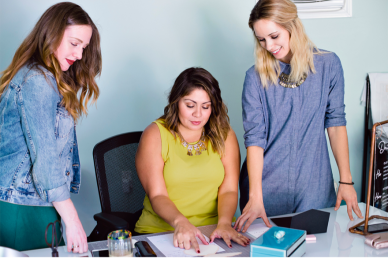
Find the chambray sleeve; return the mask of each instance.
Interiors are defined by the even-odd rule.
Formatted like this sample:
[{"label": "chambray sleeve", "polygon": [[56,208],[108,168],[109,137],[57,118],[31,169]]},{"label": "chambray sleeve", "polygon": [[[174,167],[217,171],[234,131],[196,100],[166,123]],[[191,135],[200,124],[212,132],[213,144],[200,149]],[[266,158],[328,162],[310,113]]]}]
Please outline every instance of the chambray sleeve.
[{"label": "chambray sleeve", "polygon": [[262,100],[260,96],[259,83],[258,79],[253,77],[255,70],[251,68],[246,74],[244,83],[242,96],[243,124],[245,133],[244,136],[244,142],[246,149],[250,146],[257,146],[261,147],[265,150],[267,143],[266,132],[266,128]]},{"label": "chambray sleeve", "polygon": [[325,128],[340,126],[345,126],[346,124],[345,112],[344,95],[344,76],[342,67],[341,62],[337,55],[333,53],[333,56],[330,69],[330,82],[329,91],[326,110],[325,117]]},{"label": "chambray sleeve", "polygon": [[21,117],[23,131],[30,154],[32,165],[32,170],[31,174],[35,188],[42,199],[47,202],[62,201],[71,197],[65,180],[65,176],[61,175],[61,171],[56,141],[55,129],[57,106],[60,97],[53,87],[57,87],[55,81],[52,77],[46,76],[52,82],[49,84],[43,74],[39,74],[31,77],[24,82],[20,89],[18,99],[19,113]]}]

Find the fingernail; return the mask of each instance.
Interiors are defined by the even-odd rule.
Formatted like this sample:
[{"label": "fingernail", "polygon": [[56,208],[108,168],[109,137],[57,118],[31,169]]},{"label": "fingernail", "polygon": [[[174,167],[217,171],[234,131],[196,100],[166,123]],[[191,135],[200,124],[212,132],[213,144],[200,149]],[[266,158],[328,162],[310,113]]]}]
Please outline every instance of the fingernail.
[{"label": "fingernail", "polygon": [[229,245],[230,248],[232,248],[232,245]]},{"label": "fingernail", "polygon": [[200,250],[197,250],[197,253],[200,253]]}]

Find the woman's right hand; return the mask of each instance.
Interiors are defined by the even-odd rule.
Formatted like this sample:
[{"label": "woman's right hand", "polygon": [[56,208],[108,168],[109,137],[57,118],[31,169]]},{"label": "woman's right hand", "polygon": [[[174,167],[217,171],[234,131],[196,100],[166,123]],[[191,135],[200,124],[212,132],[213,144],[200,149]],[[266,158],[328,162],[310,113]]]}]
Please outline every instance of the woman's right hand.
[{"label": "woman's right hand", "polygon": [[[248,202],[243,210],[242,214],[237,220],[234,225],[234,228],[238,231],[246,232],[249,227],[255,219],[261,217],[267,227],[271,227],[271,226],[267,217],[264,206],[263,201],[253,200],[250,198]],[[245,227],[244,225],[245,222]]]},{"label": "woman's right hand", "polygon": [[191,246],[194,248],[197,253],[200,253],[200,251],[198,243],[196,237],[197,237],[201,240],[204,245],[208,245],[210,243],[208,243],[203,235],[200,230],[193,225],[187,220],[186,220],[177,224],[175,228],[173,239],[173,243],[175,247],[178,247],[182,249],[186,249],[187,250],[191,248]]},{"label": "woman's right hand", "polygon": [[77,253],[84,253],[88,251],[87,237],[84,230],[79,218],[76,210],[70,198],[63,201],[53,202],[53,205],[61,217],[66,227],[67,251]]},{"label": "woman's right hand", "polygon": [[70,222],[69,221],[66,225],[67,252],[79,253],[84,253],[88,251],[88,246],[86,234],[81,223],[79,219],[77,217],[77,220]]}]

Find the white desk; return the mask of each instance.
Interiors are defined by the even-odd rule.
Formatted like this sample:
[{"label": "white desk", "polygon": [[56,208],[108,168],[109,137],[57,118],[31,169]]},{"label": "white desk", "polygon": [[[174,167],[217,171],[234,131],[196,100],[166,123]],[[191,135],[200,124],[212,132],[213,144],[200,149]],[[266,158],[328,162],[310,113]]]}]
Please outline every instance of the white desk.
[{"label": "white desk", "polygon": [[[341,206],[338,211],[334,211],[334,208],[330,208],[322,209],[322,211],[330,212],[330,216],[327,233],[320,234],[316,234],[317,239],[315,243],[307,243],[305,257],[346,257],[350,256],[355,257],[377,256],[388,257],[388,248],[377,250],[370,247],[364,244],[365,237],[357,234],[353,234],[348,231],[348,228],[362,221],[362,219],[355,219],[353,222],[349,220],[346,206]],[[229,248],[225,245],[224,241],[219,238],[214,241],[228,252],[243,252],[240,256],[249,256],[249,246],[245,247],[240,246],[236,243],[232,244],[234,248]],[[43,256],[47,257],[51,256],[51,249],[47,248],[27,251],[22,252],[32,257]],[[87,256],[91,256],[90,252],[83,254],[75,254],[66,252],[66,247],[59,247],[59,255],[62,257]],[[370,216],[375,215],[388,216],[388,213],[372,207],[370,209]],[[207,235],[216,225],[209,225],[211,226],[200,227],[199,229]],[[134,237],[133,238],[137,240],[145,240],[148,235],[143,235]],[[365,203],[358,203],[363,214],[365,214]],[[148,241],[158,256],[162,256],[161,254],[152,243]],[[378,220],[373,220],[368,224],[373,224],[382,222]],[[261,219],[257,219],[255,223],[261,222]],[[354,219],[357,216],[353,213]],[[274,225],[271,220],[271,225]]]}]

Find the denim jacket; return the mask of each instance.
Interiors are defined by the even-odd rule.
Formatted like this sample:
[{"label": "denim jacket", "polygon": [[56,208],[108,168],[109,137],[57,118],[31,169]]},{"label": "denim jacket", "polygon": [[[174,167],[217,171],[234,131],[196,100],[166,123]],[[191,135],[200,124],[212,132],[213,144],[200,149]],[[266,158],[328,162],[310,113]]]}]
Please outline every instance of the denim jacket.
[{"label": "denim jacket", "polygon": [[52,206],[52,201],[62,201],[70,198],[70,192],[78,194],[80,183],[80,167],[74,119],[61,104],[62,95],[58,92],[56,81],[52,73],[42,67],[37,68],[30,65],[26,65],[17,72],[0,98],[0,200],[16,204],[38,206]]}]

